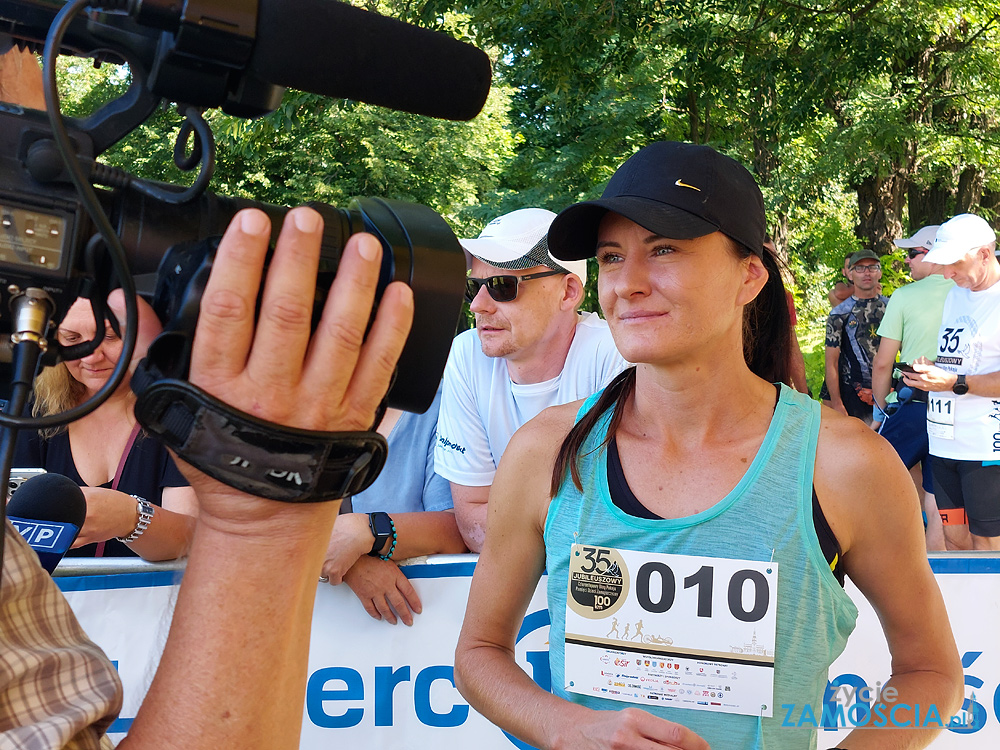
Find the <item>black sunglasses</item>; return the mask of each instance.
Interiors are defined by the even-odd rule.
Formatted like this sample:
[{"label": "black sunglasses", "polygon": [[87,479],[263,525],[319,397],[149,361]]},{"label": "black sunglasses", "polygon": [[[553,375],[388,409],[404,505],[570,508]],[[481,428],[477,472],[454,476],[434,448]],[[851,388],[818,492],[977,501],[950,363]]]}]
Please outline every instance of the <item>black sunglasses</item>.
[{"label": "black sunglasses", "polygon": [[911,248],[906,251],[910,260],[914,259],[920,255],[926,254],[928,251],[928,249],[921,247],[916,248]]},{"label": "black sunglasses", "polygon": [[517,296],[519,282],[567,273],[565,271],[551,270],[544,272],[522,276],[510,275],[499,275],[486,278],[476,278],[470,277],[466,279],[465,299],[470,303],[474,300],[481,287],[485,286],[490,296],[494,301],[501,302],[513,301]]}]

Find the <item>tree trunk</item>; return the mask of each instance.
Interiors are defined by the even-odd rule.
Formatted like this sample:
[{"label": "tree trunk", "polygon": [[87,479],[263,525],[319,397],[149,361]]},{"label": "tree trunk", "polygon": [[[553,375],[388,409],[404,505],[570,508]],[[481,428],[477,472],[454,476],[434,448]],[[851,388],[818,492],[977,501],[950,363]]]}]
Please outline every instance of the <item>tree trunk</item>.
[{"label": "tree trunk", "polygon": [[856,233],[866,247],[882,256],[895,250],[892,240],[904,236],[901,218],[903,202],[906,191],[905,187],[907,182],[899,169],[888,177],[870,176],[863,179],[860,184],[854,186],[858,196],[859,222]]},{"label": "tree trunk", "polygon": [[923,226],[940,224],[951,216],[950,206],[954,195],[954,189],[949,181],[938,180],[928,187],[918,187],[911,184],[908,194],[907,203],[910,229],[913,233]]},{"label": "tree trunk", "polygon": [[982,197],[984,178],[983,170],[976,166],[968,166],[962,172],[959,178],[955,210],[955,214],[970,213],[979,205]]},{"label": "tree trunk", "polygon": [[991,225],[1000,212],[1000,192],[984,189],[980,204],[980,209],[984,212],[984,217],[991,221]]}]

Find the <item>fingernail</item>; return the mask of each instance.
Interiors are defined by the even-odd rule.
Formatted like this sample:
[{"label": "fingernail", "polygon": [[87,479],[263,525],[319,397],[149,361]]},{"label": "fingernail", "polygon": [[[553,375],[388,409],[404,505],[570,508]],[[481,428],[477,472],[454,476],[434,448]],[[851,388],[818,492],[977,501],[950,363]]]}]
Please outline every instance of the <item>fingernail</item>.
[{"label": "fingernail", "polygon": [[314,233],[319,229],[320,221],[320,216],[313,209],[299,209],[293,212],[293,217],[296,227],[304,233]]},{"label": "fingernail", "polygon": [[360,255],[366,260],[371,261],[375,260],[378,255],[380,247],[378,241],[373,238],[361,238],[361,241],[358,243]]},{"label": "fingernail", "polygon": [[240,215],[240,225],[243,232],[250,235],[257,235],[264,234],[268,229],[268,220],[265,214],[258,210],[245,210]]}]

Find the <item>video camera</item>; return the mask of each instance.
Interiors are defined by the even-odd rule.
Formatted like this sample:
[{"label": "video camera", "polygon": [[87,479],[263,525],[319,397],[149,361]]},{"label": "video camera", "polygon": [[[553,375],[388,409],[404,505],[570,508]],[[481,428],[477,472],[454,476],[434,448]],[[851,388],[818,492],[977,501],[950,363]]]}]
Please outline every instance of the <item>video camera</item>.
[{"label": "video camera", "polygon": [[[78,296],[88,296],[100,316],[112,272],[126,293],[128,309],[123,354],[111,380],[98,395],[110,394],[121,381],[132,352],[136,325],[133,274],[155,274],[154,308],[164,323],[164,333],[150,349],[136,392],[161,380],[185,381],[199,298],[219,236],[238,209],[256,205],[271,216],[275,240],[286,208],[215,195],[206,189],[214,166],[214,141],[201,111],[215,106],[235,116],[256,117],[276,109],[286,86],[446,119],[467,120],[478,114],[488,94],[491,72],[488,58],[473,45],[331,0],[31,0],[0,0],[0,36],[35,50],[45,42],[48,114],[0,103],[0,333],[38,345],[44,365],[86,355],[88,344],[65,350],[44,338]],[[348,236],[361,230],[373,233],[384,246],[378,296],[391,280],[404,280],[414,289],[415,320],[386,403],[411,411],[424,411],[434,398],[461,309],[465,261],[459,243],[443,219],[425,206],[375,198],[360,198],[344,209],[312,203],[326,220],[316,305],[321,306]],[[188,172],[201,165],[195,182],[188,188],[144,181],[95,161],[102,152],[144,122],[166,97],[186,118],[175,149],[175,163]],[[55,88],[54,59],[61,52],[129,65],[132,83],[126,93],[85,119],[61,118]],[[62,424],[84,412],[29,420],[10,408],[0,415],[0,424],[21,428]],[[27,372],[15,372],[15,379],[31,381]],[[88,346],[93,352],[105,326]]]}]

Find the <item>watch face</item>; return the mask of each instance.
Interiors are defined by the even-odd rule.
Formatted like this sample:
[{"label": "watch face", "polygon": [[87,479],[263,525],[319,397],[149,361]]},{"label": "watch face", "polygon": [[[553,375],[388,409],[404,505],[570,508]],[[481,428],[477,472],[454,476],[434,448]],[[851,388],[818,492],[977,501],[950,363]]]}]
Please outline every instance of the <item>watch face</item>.
[{"label": "watch face", "polygon": [[370,517],[372,530],[376,536],[391,536],[392,532],[392,523],[387,513],[375,513]]}]

